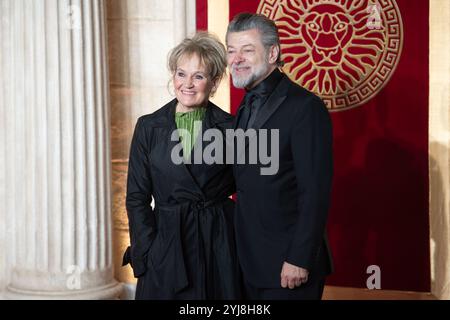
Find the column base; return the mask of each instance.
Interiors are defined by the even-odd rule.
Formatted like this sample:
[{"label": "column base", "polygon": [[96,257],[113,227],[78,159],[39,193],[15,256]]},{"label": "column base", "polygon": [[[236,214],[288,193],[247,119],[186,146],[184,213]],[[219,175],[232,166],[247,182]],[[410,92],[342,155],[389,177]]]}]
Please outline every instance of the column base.
[{"label": "column base", "polygon": [[121,296],[120,295],[120,300],[134,300],[135,298],[136,288],[136,284],[130,283],[123,283],[123,290]]},{"label": "column base", "polygon": [[114,281],[107,285],[86,290],[71,290],[56,292],[58,291],[32,291],[19,289],[9,286],[3,294],[3,299],[12,300],[109,300],[118,299],[123,290],[123,284],[114,280]]}]

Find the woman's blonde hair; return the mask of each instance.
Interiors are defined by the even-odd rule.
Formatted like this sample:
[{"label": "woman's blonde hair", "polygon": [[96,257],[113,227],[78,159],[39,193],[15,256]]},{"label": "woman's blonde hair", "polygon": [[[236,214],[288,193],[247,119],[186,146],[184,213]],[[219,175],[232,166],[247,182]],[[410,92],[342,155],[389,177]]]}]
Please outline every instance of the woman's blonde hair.
[{"label": "woman's blonde hair", "polygon": [[208,32],[200,31],[190,38],[185,38],[183,41],[170,51],[168,59],[168,67],[170,72],[174,74],[178,66],[179,59],[184,56],[189,57],[193,55],[197,55],[200,61],[204,66],[210,78],[210,80],[219,82],[226,70],[226,51],[225,47],[216,36]]}]

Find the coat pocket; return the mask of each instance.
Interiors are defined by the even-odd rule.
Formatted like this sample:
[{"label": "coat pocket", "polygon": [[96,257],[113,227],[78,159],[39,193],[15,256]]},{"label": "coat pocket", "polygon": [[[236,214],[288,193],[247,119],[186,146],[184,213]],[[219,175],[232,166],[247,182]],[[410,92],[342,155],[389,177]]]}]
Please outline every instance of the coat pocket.
[{"label": "coat pocket", "polygon": [[183,253],[178,224],[174,223],[169,229],[167,224],[160,224],[162,228],[158,230],[157,235],[149,251],[147,264],[149,268],[153,270],[155,275],[155,282],[162,288],[169,288],[176,292],[185,288],[188,284]]}]

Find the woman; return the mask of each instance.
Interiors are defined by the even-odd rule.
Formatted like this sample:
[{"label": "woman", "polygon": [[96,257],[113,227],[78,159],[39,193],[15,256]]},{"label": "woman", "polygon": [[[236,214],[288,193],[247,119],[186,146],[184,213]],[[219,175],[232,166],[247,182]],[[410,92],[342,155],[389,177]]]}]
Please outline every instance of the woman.
[{"label": "woman", "polygon": [[[239,270],[235,250],[233,224],[234,202],[228,198],[236,190],[230,165],[197,163],[198,159],[180,164],[173,160],[177,146],[182,145],[182,155],[185,160],[193,160],[195,151],[194,145],[208,147],[207,141],[199,143],[203,132],[208,129],[219,129],[224,135],[226,128],[231,128],[232,117],[208,100],[215,91],[226,69],[226,50],[219,40],[207,33],[197,33],[193,38],[185,40],[171,51],[169,58],[169,68],[172,74],[176,98],[152,114],[141,117],[137,122],[130,151],[126,203],[129,221],[131,244],[124,256],[124,264],[131,262],[134,274],[138,278],[136,299],[240,299]],[[179,134],[183,139],[175,141],[170,137],[178,129],[185,134]],[[201,124],[202,133],[194,124],[196,120]],[[153,211],[150,205],[153,196],[155,205]]]}]

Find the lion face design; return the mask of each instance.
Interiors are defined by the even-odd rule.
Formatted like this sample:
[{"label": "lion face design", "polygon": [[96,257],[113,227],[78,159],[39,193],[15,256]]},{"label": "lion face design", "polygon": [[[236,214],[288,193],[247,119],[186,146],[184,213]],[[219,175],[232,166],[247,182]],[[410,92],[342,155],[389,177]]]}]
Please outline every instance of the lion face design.
[{"label": "lion face design", "polygon": [[312,53],[312,58],[315,65],[325,68],[332,67],[337,67],[342,61],[344,55],[343,50],[350,42],[353,36],[353,27],[350,20],[342,9],[338,8],[331,8],[327,5],[322,5],[313,8],[305,17],[300,29],[300,33],[309,49]]},{"label": "lion face design", "polygon": [[369,0],[281,0],[274,19],[279,28],[281,44],[285,65],[284,70],[294,80],[309,90],[317,93],[323,97],[334,96],[351,91],[367,78],[376,68],[385,48],[385,27],[381,25],[379,29],[370,28],[368,22],[372,13],[368,9],[370,4]]}]

